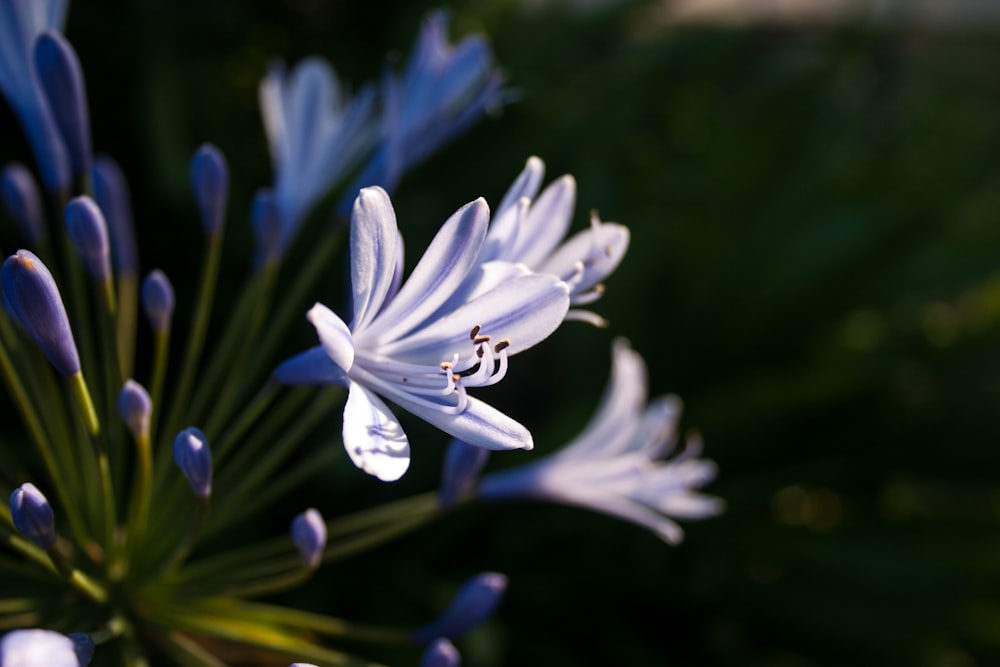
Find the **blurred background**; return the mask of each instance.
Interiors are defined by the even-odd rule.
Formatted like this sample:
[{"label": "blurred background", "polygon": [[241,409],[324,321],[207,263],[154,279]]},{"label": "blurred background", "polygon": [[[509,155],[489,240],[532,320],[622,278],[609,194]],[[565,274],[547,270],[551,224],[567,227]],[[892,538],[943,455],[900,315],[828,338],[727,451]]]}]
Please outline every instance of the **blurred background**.
[{"label": "blurred background", "polygon": [[[144,271],[159,266],[174,278],[182,308],[195,283],[191,253],[198,231],[186,165],[195,146],[208,139],[225,150],[234,173],[224,290],[237,290],[252,250],[247,221],[250,195],[272,178],[255,88],[270,59],[323,54],[355,88],[409,52],[423,15],[433,7],[450,6],[453,37],[485,31],[518,99],[409,174],[394,197],[411,264],[441,222],[460,205],[483,194],[494,206],[531,154],[546,160],[549,180],[568,171],[579,183],[575,230],[585,226],[591,209],[632,229],[632,248],[595,310],[611,320],[606,331],[571,322],[546,344],[522,356],[489,398],[532,427],[538,456],[563,444],[585,424],[601,395],[614,336],[626,336],[648,361],[652,394],[677,393],[685,399],[684,429],[699,429],[721,473],[709,489],[729,505],[724,517],[685,524],[685,543],[672,549],[640,528],[575,509],[538,504],[465,507],[421,532],[321,571],[295,602],[360,621],[414,626],[431,617],[465,578],[484,569],[505,572],[512,582],[496,619],[458,642],[468,665],[754,665],[780,667],[877,664],[964,667],[1000,663],[1000,411],[1000,12],[993,2],[633,1],[484,0],[463,2],[172,0],[94,0],[71,5],[67,33],[82,58],[90,91],[96,147],[117,157],[131,178]],[[403,422],[415,445],[412,471],[398,484],[384,485],[359,473],[345,460],[299,492],[330,516],[435,487],[446,438],[412,419]],[[336,304],[347,292],[342,261],[315,298]],[[359,653],[393,664],[414,664],[413,652],[359,647]],[[0,158],[28,155],[17,133],[4,130]],[[289,354],[314,343],[305,319],[286,346]],[[512,454],[492,458],[493,469],[527,460]],[[274,517],[276,533],[288,525],[284,507]]]}]

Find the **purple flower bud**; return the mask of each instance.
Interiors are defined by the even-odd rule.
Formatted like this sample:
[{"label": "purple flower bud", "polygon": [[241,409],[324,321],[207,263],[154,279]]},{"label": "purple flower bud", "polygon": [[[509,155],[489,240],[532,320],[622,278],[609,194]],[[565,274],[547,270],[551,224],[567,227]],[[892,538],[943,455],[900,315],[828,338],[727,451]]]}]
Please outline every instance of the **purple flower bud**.
[{"label": "purple flower bud", "polygon": [[65,37],[57,31],[50,29],[40,34],[34,43],[34,61],[38,78],[48,100],[53,116],[69,155],[72,171],[77,176],[89,174],[92,158],[89,118],[82,70],[77,55]]},{"label": "purple flower bud", "polygon": [[447,450],[443,468],[441,487],[439,491],[439,502],[442,507],[450,507],[460,501],[470,493],[480,472],[489,458],[489,450],[482,447],[471,445],[457,439],[453,439]]},{"label": "purple flower bud", "polygon": [[45,227],[41,197],[35,180],[28,168],[19,163],[11,163],[5,167],[0,178],[0,196],[8,213],[13,219],[27,242],[35,247],[45,238]]},{"label": "purple flower bud", "polygon": [[154,269],[144,280],[141,287],[141,303],[152,328],[157,333],[163,333],[169,329],[175,305],[174,291],[170,282],[164,273],[158,269]]},{"label": "purple flower bud", "polygon": [[213,145],[205,143],[195,152],[190,165],[191,181],[204,229],[207,234],[217,233],[224,225],[229,186],[229,173],[226,159],[219,149]]},{"label": "purple flower bud", "polygon": [[129,378],[125,383],[119,395],[118,407],[121,415],[134,438],[148,436],[149,432],[152,407],[151,399],[145,388],[140,384]]},{"label": "purple flower bud", "polygon": [[437,619],[417,630],[412,637],[419,643],[424,644],[439,638],[453,638],[466,632],[487,619],[496,608],[507,586],[507,578],[504,574],[487,572],[477,575],[463,585],[453,599],[450,605]]},{"label": "purple flower bud", "polygon": [[77,350],[63,302],[52,275],[38,257],[28,250],[19,250],[16,254],[7,258],[0,269],[0,282],[3,288],[3,300],[8,310],[40,348],[59,373],[65,376],[74,375],[80,371],[80,364]]},{"label": "purple flower bud", "polygon": [[48,549],[56,543],[56,536],[54,516],[51,506],[43,494],[32,483],[24,483],[10,494],[10,508],[13,521],[16,529],[42,549]]},{"label": "purple flower bud", "polygon": [[9,632],[0,637],[0,665],[15,667],[80,667],[85,664],[81,662],[75,650],[73,640],[57,632],[40,629],[22,629]]},{"label": "purple flower bud", "polygon": [[257,192],[254,198],[252,209],[252,229],[257,242],[259,258],[259,263],[263,265],[276,261],[282,256],[282,216],[273,194],[270,190],[262,189]]},{"label": "purple flower bud", "polygon": [[461,663],[460,653],[448,639],[440,638],[431,643],[421,658],[420,667],[459,667]]},{"label": "purple flower bud", "polygon": [[106,281],[111,277],[110,260],[110,247],[106,222],[100,208],[89,196],[81,196],[73,199],[67,204],[65,212],[65,222],[69,236],[88,273],[98,281]]},{"label": "purple flower bud", "polygon": [[202,431],[194,427],[190,427],[181,431],[175,438],[173,452],[175,461],[183,474],[188,481],[194,494],[203,500],[211,494],[212,470],[212,457],[209,445],[206,437]]},{"label": "purple flower bud", "polygon": [[298,549],[306,565],[311,568],[318,567],[326,544],[327,535],[326,524],[321,514],[315,508],[310,508],[295,517],[291,525],[291,538]]},{"label": "purple flower bud", "polygon": [[73,643],[74,647],[80,667],[87,667],[92,660],[95,650],[95,645],[93,640],[87,633],[70,633],[68,637]]},{"label": "purple flower bud", "polygon": [[124,175],[118,164],[108,156],[97,156],[92,170],[94,197],[106,219],[114,266],[118,274],[133,273],[138,272],[138,257],[129,191]]}]

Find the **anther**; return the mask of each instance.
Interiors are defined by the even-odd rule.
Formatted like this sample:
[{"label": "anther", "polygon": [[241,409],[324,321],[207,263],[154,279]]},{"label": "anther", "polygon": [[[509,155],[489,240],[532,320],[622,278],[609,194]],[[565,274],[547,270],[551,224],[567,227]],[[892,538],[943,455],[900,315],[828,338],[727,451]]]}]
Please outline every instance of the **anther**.
[{"label": "anther", "polygon": [[440,365],[441,370],[446,371],[450,370],[452,367],[452,363],[450,362],[444,361],[446,362],[441,362]]},{"label": "anther", "polygon": [[470,335],[470,339],[474,341],[477,337],[481,329],[481,325],[476,324],[471,330]]},{"label": "anther", "polygon": [[480,345],[476,350],[476,356],[481,359],[484,355],[484,348]]},{"label": "anther", "polygon": [[500,341],[494,346],[494,352],[498,353],[507,348],[510,347],[511,343],[509,339],[505,338]]},{"label": "anther", "polygon": [[473,339],[473,343],[477,345],[484,343],[488,343],[490,340],[490,336],[486,335],[477,336]]}]

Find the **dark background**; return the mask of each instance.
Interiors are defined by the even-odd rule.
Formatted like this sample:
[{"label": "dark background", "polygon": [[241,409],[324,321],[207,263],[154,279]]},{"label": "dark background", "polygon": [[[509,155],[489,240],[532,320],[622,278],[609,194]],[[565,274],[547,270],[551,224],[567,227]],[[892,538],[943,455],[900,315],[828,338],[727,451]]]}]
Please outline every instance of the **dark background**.
[{"label": "dark background", "polygon": [[[661,26],[652,21],[652,3],[627,2],[579,12],[563,6],[483,0],[453,4],[452,35],[487,32],[518,100],[407,175],[394,199],[412,263],[447,214],[480,194],[494,205],[531,154],[544,158],[550,178],[573,172],[580,187],[574,229],[585,226],[590,208],[632,228],[632,248],[596,309],[613,323],[606,331],[571,322],[541,347],[516,359],[508,378],[486,396],[532,427],[539,455],[563,443],[585,424],[607,378],[611,339],[626,335],[649,362],[652,394],[675,392],[685,398],[684,428],[698,428],[722,473],[708,491],[727,500],[728,512],[715,520],[685,523],[686,541],[673,549],[639,528],[581,510],[537,504],[466,507],[417,534],[321,571],[294,601],[358,621],[414,626],[432,616],[465,578],[485,569],[508,573],[511,586],[496,619],[457,642],[468,665],[914,665],[962,667],[1000,662],[1000,489],[997,485],[1000,379],[1000,51],[992,26],[941,29],[932,25]],[[88,74],[96,147],[119,158],[132,182],[144,271],[160,265],[176,278],[181,318],[196,277],[183,278],[198,231],[187,183],[187,159],[207,139],[224,149],[234,172],[223,291],[237,290],[252,249],[246,221],[250,194],[271,179],[255,89],[269,59],[322,54],[355,86],[380,75],[387,53],[407,54],[429,3],[201,0],[75,2],[66,27]],[[300,492],[330,516],[435,486],[445,438],[411,418],[403,422],[414,444],[413,466],[404,481],[387,487],[356,472],[345,459]],[[346,292],[340,264],[311,298],[336,303]],[[358,652],[392,664],[413,664],[417,654],[375,647]],[[314,343],[304,319],[285,351],[292,353]],[[1,157],[24,156],[18,137],[5,132]],[[497,469],[519,459],[513,454],[492,459]],[[275,526],[287,521],[287,508],[275,508]]]}]

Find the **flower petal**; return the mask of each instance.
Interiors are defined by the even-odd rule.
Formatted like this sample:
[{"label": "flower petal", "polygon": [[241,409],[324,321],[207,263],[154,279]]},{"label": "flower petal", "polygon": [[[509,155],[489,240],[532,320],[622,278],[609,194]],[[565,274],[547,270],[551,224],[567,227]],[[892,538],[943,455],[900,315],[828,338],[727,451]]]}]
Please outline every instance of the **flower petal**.
[{"label": "flower petal", "polygon": [[512,418],[488,404],[474,397],[467,397],[467,408],[458,414],[448,413],[425,404],[411,400],[405,393],[401,392],[388,397],[398,405],[452,436],[461,440],[468,444],[492,450],[533,449],[533,439],[527,428]]},{"label": "flower petal", "polygon": [[485,201],[481,198],[462,207],[445,222],[410,275],[394,297],[366,330],[366,335],[376,336],[391,332],[393,339],[404,336],[430,316],[455,292],[475,265],[485,236],[489,217],[489,210]]},{"label": "flower petal", "polygon": [[578,271],[579,262],[583,262],[583,273],[575,278],[573,289],[574,304],[584,304],[597,299],[585,293],[613,273],[623,259],[629,245],[630,235],[628,228],[616,223],[603,223],[594,221],[590,228],[576,234],[564,243],[535,270],[556,275],[565,279]]},{"label": "flower petal", "polygon": [[351,381],[343,416],[343,438],[346,451],[356,466],[383,481],[395,481],[405,473],[409,465],[409,442],[398,421],[382,400],[359,384]]},{"label": "flower petal", "polygon": [[520,199],[524,198],[533,199],[537,193],[545,172],[544,162],[536,156],[530,156],[526,162],[525,167],[505,194],[496,210],[495,216],[499,216],[509,208],[517,204]]},{"label": "flower petal", "polygon": [[531,274],[509,280],[430,324],[412,336],[385,344],[382,353],[414,363],[436,364],[449,359],[455,353],[464,353],[470,346],[469,334],[472,328],[479,324],[482,334],[492,336],[494,340],[509,339],[508,354],[514,354],[528,348],[546,338],[559,326],[568,308],[568,292],[566,285],[553,276],[540,274]]},{"label": "flower petal", "polygon": [[322,346],[318,345],[285,361],[274,370],[274,377],[280,382],[287,385],[299,385],[318,386],[334,384],[347,387],[348,381],[346,373],[332,361]]},{"label": "flower petal", "polygon": [[307,312],[307,318],[316,328],[322,347],[331,360],[345,372],[350,371],[354,361],[354,345],[351,333],[346,324],[331,310],[323,304],[317,303]]},{"label": "flower petal", "polygon": [[564,175],[546,187],[532,205],[522,224],[512,256],[504,259],[523,262],[532,269],[537,269],[560,243],[566,234],[575,208],[576,192],[576,181],[571,175]]},{"label": "flower petal", "polygon": [[382,188],[376,186],[361,189],[354,203],[350,236],[354,317],[351,329],[356,332],[365,327],[378,313],[391,287],[398,254],[397,247],[398,231],[395,214],[389,196]]}]

